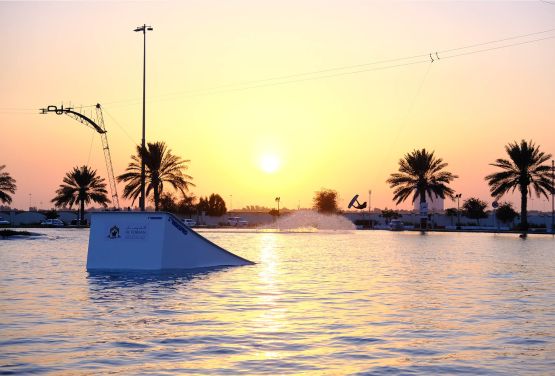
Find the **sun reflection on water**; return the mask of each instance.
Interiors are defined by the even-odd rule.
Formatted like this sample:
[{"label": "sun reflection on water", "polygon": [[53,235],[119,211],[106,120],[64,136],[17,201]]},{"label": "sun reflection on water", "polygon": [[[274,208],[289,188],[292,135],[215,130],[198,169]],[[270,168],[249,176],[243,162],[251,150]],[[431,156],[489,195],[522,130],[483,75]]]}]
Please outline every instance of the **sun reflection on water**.
[{"label": "sun reflection on water", "polygon": [[[276,234],[266,233],[260,237],[260,257],[258,277],[259,285],[258,283],[259,292],[257,296],[257,304],[262,307],[258,316],[255,317],[252,324],[256,333],[263,336],[279,333],[285,330],[286,322],[286,310],[278,305],[278,301],[281,297],[281,293],[277,279],[279,278],[280,268],[279,255],[276,251]],[[281,352],[277,351],[261,351],[257,356],[266,359],[281,357]]]}]

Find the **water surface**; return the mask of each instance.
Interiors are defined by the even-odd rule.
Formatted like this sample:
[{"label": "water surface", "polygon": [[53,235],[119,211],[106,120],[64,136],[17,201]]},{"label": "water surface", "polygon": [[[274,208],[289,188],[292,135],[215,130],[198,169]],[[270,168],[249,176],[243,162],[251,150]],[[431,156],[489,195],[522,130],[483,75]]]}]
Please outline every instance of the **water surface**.
[{"label": "water surface", "polygon": [[214,242],[252,261],[257,265],[182,273],[148,274],[90,274],[85,271],[88,230],[45,229],[46,236],[34,239],[0,240],[0,374],[18,373],[215,374],[400,374],[419,375],[442,374],[552,374],[555,369],[555,242],[552,236],[534,236],[522,241],[515,235],[436,233],[423,236],[417,233],[369,231],[294,233],[208,231],[202,233]]}]

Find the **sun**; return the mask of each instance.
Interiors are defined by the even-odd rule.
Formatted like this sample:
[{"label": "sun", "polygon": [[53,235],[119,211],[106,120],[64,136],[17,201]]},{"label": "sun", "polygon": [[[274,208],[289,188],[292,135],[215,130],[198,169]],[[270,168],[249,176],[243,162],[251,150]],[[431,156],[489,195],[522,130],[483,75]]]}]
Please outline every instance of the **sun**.
[{"label": "sun", "polygon": [[260,159],[260,167],[264,172],[269,173],[273,173],[277,171],[280,167],[280,161],[278,157],[276,155],[272,154],[264,154]]}]

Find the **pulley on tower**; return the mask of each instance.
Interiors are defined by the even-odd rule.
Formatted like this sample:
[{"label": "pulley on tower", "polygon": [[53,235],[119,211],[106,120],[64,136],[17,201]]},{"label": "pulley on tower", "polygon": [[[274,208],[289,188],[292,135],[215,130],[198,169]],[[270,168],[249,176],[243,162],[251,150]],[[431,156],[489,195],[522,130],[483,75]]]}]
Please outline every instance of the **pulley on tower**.
[{"label": "pulley on tower", "polygon": [[64,108],[63,105],[59,107],[52,105],[47,106],[46,108],[40,109],[42,115],[50,112],[54,112],[58,115],[67,115],[87,126],[92,128],[99,133],[101,137],[103,150],[105,158],[109,184],[111,193],[112,201],[116,209],[120,209],[116,183],[112,165],[111,157],[107,137],[107,132],[104,123],[102,111],[100,104],[96,104],[95,108],[96,110],[96,121],[85,115],[76,111],[70,107]]}]

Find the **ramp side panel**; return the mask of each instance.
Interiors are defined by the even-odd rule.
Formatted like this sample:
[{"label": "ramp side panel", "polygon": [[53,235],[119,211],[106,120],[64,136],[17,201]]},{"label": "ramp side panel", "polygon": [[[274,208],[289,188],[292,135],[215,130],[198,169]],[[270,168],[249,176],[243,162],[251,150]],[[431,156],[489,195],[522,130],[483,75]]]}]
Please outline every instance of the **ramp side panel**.
[{"label": "ramp side panel", "polygon": [[165,218],[157,213],[137,213],[116,212],[92,214],[87,261],[87,270],[120,270],[124,269],[141,270],[158,270],[162,268],[162,254],[163,254]]},{"label": "ramp side panel", "polygon": [[198,234],[183,224],[178,218],[169,213],[166,222],[166,231],[164,252],[162,262],[162,267],[166,269],[179,268],[191,268],[221,266],[232,266],[251,265],[253,263],[222,248]]}]

